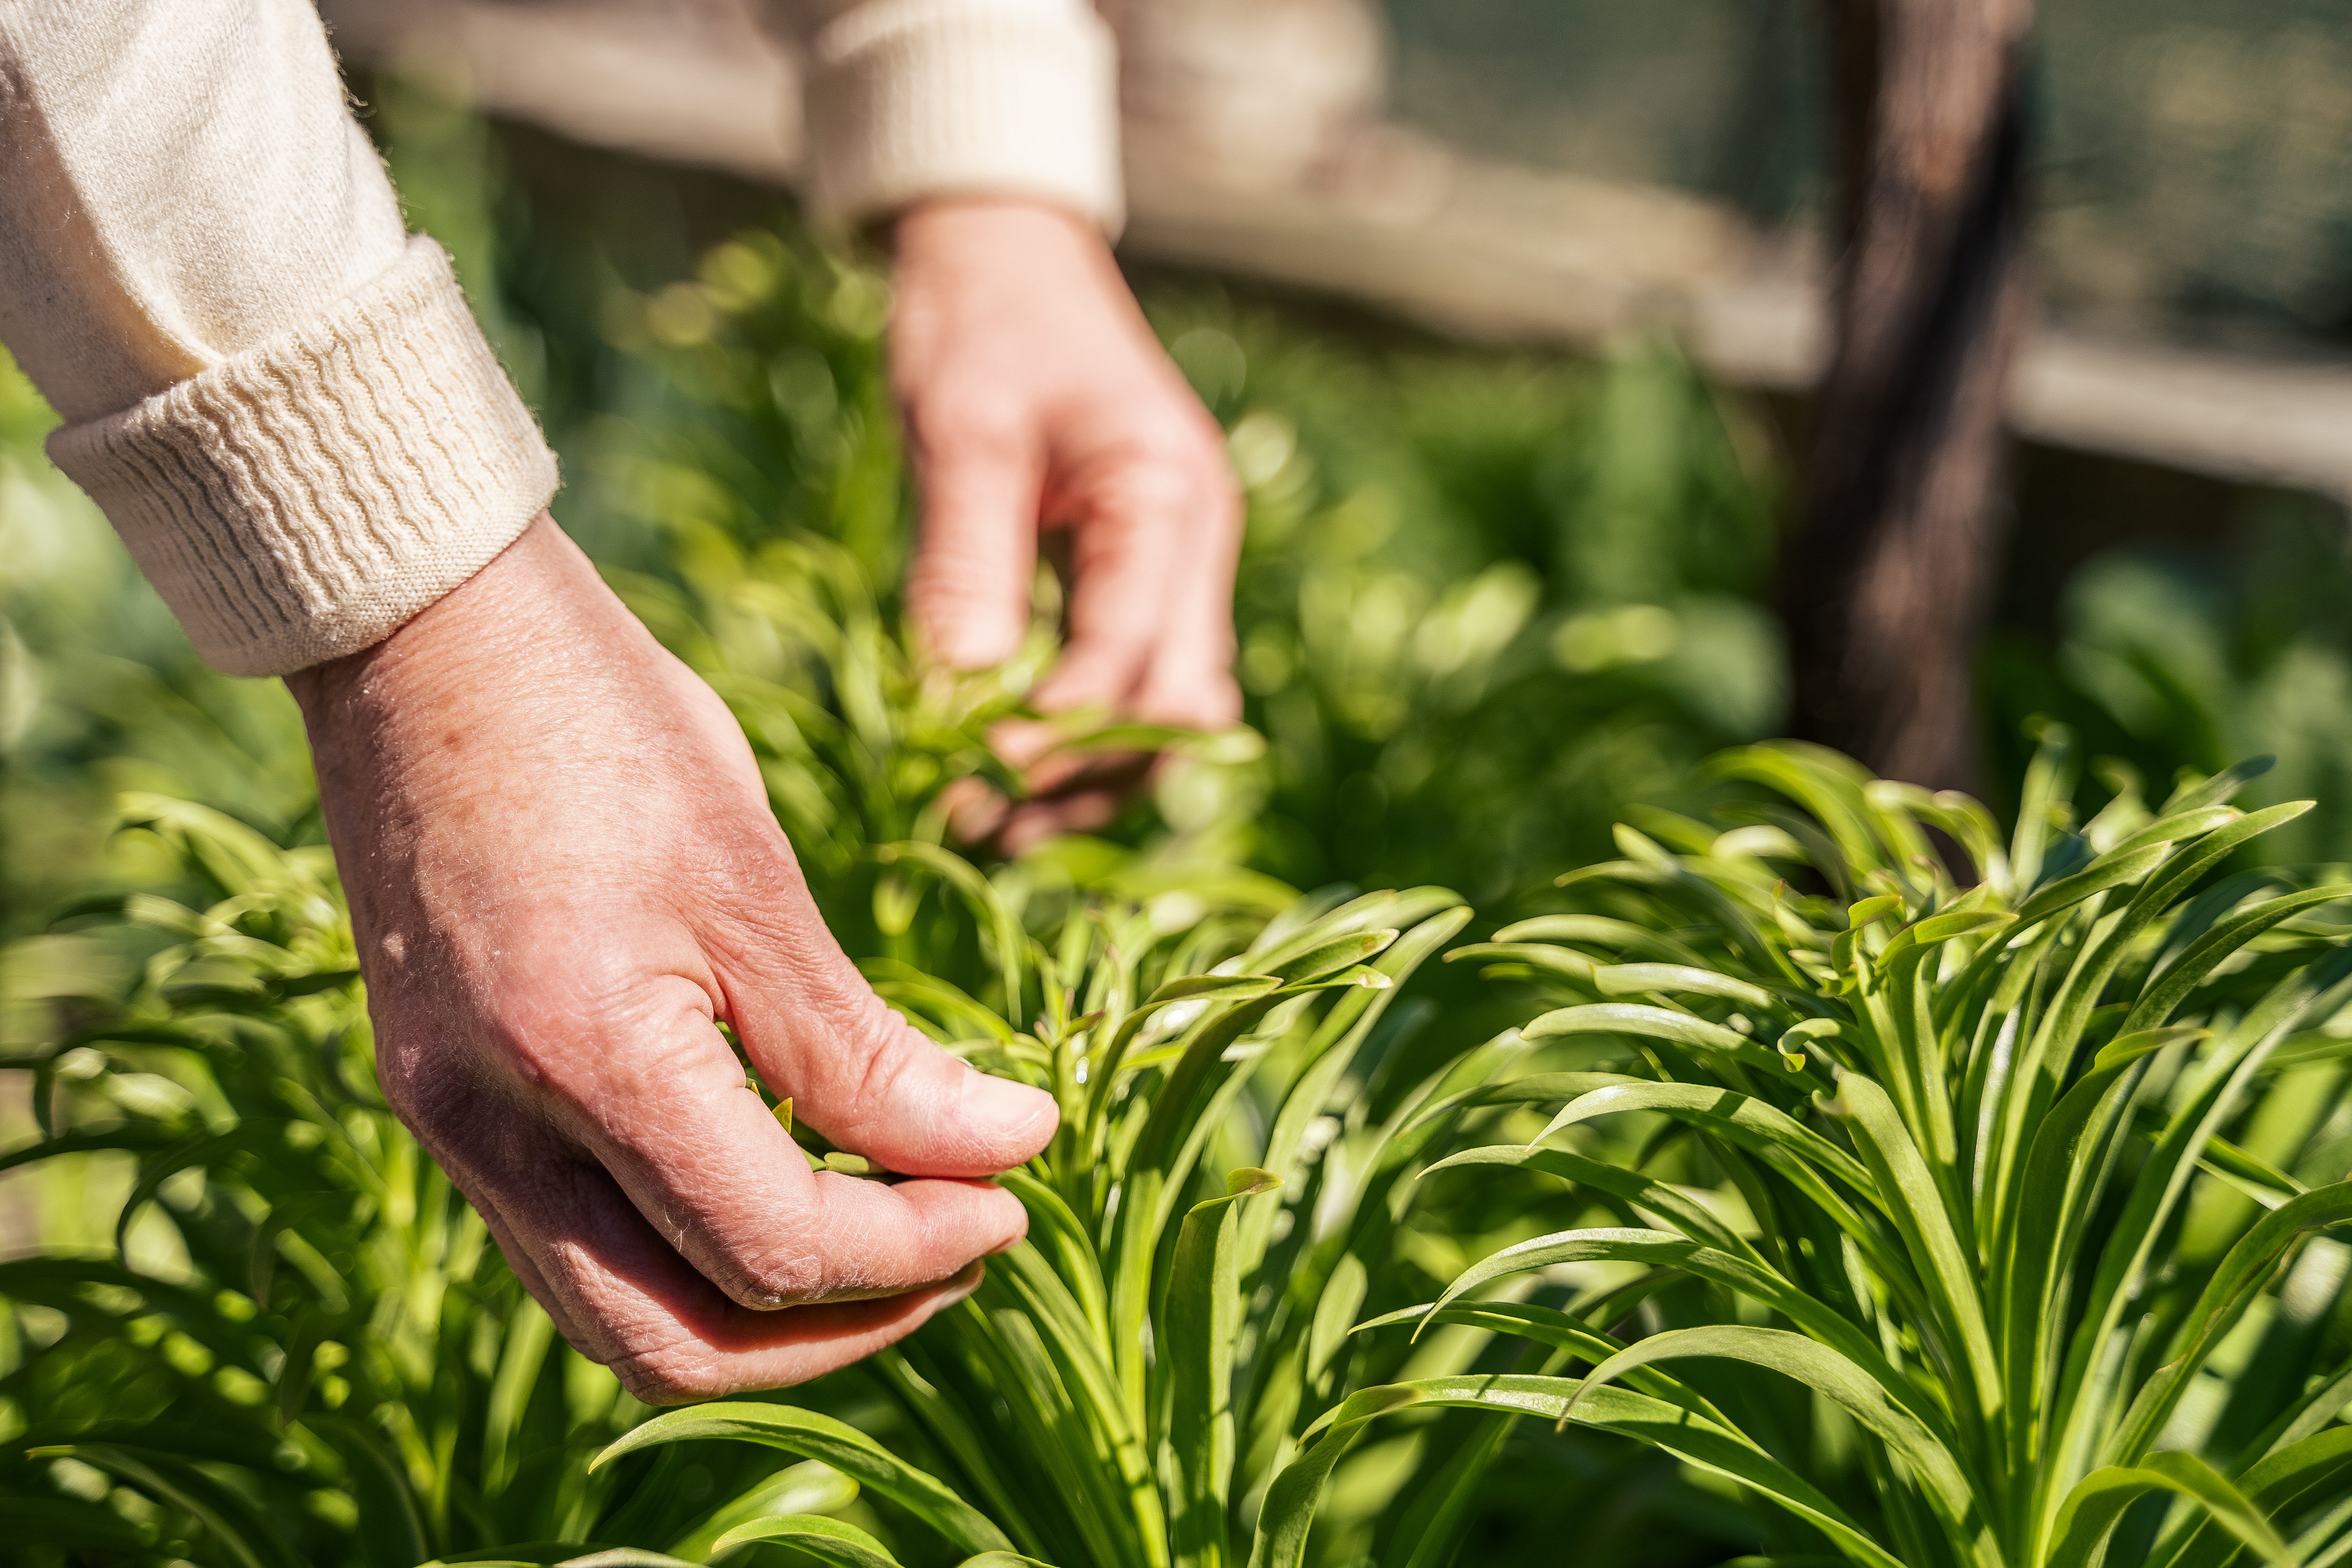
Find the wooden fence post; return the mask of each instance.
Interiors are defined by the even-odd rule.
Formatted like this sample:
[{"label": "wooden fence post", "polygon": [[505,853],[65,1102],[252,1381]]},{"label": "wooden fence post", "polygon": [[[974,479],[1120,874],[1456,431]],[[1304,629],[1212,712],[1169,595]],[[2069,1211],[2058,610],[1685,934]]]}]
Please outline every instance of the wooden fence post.
[{"label": "wooden fence post", "polygon": [[1796,732],[1853,752],[1885,775],[1941,788],[1977,786],[1978,728],[1971,670],[1994,580],[2009,509],[2002,390],[2032,308],[2025,250],[2023,76],[2031,0],[1824,0],[1831,38],[1842,248],[1836,269],[1832,358],[1814,398],[1800,517],[1784,557],[1780,603],[1790,633]]}]

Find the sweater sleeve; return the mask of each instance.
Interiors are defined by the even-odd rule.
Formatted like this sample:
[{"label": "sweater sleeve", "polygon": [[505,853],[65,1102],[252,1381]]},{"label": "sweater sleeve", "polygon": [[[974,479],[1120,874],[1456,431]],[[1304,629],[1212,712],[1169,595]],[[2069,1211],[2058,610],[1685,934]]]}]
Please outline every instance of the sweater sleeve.
[{"label": "sweater sleeve", "polygon": [[922,197],[946,195],[1017,195],[1047,201],[1084,214],[1114,236],[1123,221],[1118,148],[1116,53],[1109,30],[1086,0],[770,0],[773,16],[800,46],[807,62],[803,93],[811,163],[808,195],[819,215],[851,225],[882,216]]},{"label": "sweater sleeve", "polygon": [[554,459],[469,315],[445,254],[430,239],[408,236],[382,165],[349,111],[321,26],[307,0],[0,0],[0,337],[66,422],[49,439],[51,458],[96,499],[206,659],[234,675],[278,675],[370,646],[478,570],[524,530],[555,489]]}]

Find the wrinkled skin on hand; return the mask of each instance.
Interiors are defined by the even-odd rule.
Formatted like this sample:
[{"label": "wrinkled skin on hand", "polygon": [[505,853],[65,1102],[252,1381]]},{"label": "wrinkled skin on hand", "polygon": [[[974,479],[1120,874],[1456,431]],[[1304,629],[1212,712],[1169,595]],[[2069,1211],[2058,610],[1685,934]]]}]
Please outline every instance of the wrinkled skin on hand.
[{"label": "wrinkled skin on hand", "polygon": [[[1149,723],[1216,730],[1238,719],[1231,601],[1242,526],[1238,494],[1218,427],[1157,343],[1098,232],[1054,207],[1015,201],[961,200],[924,203],[896,225],[892,369],[922,498],[920,539],[908,584],[908,610],[933,653],[954,667],[982,667],[1011,656],[1028,625],[1040,532],[1066,532],[1068,578],[1066,650],[1033,698],[1046,714],[1082,710]],[[1012,851],[1057,830],[1099,827],[1142,768],[1135,758],[1125,766],[1032,770],[1033,798],[1007,811],[1003,802],[971,800],[957,824],[968,837],[993,833]],[[1045,726],[1010,726],[994,739],[1010,762],[1030,763],[1052,737]]]},{"label": "wrinkled skin on hand", "polygon": [[[717,695],[656,643],[545,516],[490,566],[373,649],[289,678],[312,736],[326,820],[351,900],[385,1090],[394,1109],[483,1215],[516,1272],[571,1341],[650,1403],[672,1402],[806,1380],[887,1344],[974,1288],[982,1258],[1024,1235],[1021,1204],[981,1179],[1043,1148],[1056,1122],[1049,1095],[976,1072],[924,1040],[876,997],[821,922],[740,731]],[[891,1185],[810,1169],[745,1077],[713,1020],[729,1022],[766,1084],[794,1098],[800,1121],[913,1179]]]}]

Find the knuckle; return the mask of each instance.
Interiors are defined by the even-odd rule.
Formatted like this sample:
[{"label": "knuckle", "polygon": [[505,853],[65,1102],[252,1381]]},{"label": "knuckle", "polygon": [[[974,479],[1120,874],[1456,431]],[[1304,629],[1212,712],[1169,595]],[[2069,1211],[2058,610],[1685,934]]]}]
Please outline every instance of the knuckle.
[{"label": "knuckle", "polygon": [[982,613],[1015,618],[1023,607],[1014,598],[1024,589],[1012,564],[987,541],[973,536],[978,531],[941,528],[927,538],[907,576],[906,590],[910,605],[919,616],[966,618]]},{"label": "knuckle", "polygon": [[1231,526],[1238,514],[1238,490],[1219,442],[1192,428],[1188,421],[1157,422],[1131,437],[1104,472],[1107,510],[1181,525],[1190,531],[1203,528],[1217,533]]},{"label": "knuckle", "polygon": [[1222,450],[1209,433],[1204,433],[1189,419],[1154,420],[1133,439],[1132,460],[1138,469],[1158,475],[1165,482],[1204,490],[1222,479],[1224,468]]},{"label": "knuckle", "polygon": [[728,1278],[718,1282],[723,1291],[740,1305],[764,1310],[793,1306],[817,1299],[824,1293],[829,1280],[823,1258],[802,1248],[778,1247],[754,1256],[730,1258],[726,1268]]},{"label": "knuckle", "polygon": [[989,389],[949,382],[934,387],[907,406],[908,434],[918,453],[928,460],[983,458],[1010,459],[1021,454],[1027,447],[1032,423],[1022,406]]},{"label": "knuckle", "polygon": [[913,1029],[877,995],[869,991],[852,1004],[854,1011],[844,1031],[845,1039],[858,1063],[856,1071],[846,1079],[839,1116],[850,1127],[863,1130],[886,1112],[899,1077],[914,1066],[919,1045]]}]

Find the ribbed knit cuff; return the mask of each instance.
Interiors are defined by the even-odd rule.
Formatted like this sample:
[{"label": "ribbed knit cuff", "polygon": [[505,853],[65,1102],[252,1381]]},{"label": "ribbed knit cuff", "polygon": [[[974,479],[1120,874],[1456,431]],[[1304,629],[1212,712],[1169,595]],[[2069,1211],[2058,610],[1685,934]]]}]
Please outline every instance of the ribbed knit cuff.
[{"label": "ribbed knit cuff", "polygon": [[555,459],[472,319],[444,250],[418,235],[398,263],[314,322],[237,355],[118,414],[58,429],[47,442],[52,460],[97,500],[206,661],[232,675],[280,675],[370,647],[472,575],[517,538],[545,506],[557,485]]},{"label": "ribbed knit cuff", "polygon": [[866,0],[816,34],[804,95],[813,161],[811,195],[820,215],[854,224],[885,215],[923,197],[953,194],[1026,196],[1073,208],[1115,235],[1124,220],[1118,162],[1116,54],[1109,30],[1089,6],[1076,0]]}]

